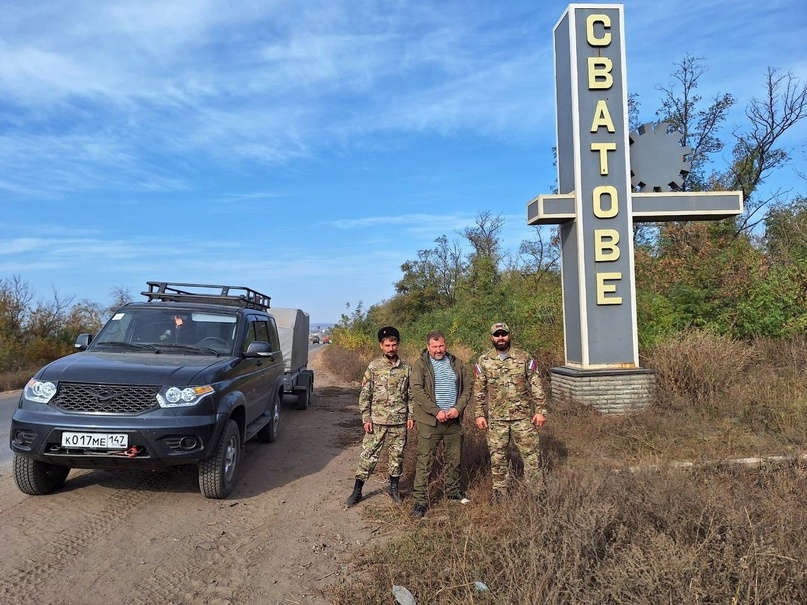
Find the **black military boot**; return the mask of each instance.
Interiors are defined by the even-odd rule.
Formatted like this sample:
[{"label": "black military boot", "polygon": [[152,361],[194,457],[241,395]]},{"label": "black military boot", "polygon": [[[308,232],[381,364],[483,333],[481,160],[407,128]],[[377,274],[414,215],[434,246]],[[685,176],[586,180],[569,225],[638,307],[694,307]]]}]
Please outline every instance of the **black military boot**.
[{"label": "black military boot", "polygon": [[399,492],[399,481],[400,477],[394,477],[390,476],[390,481],[389,492],[390,496],[394,502],[400,504],[403,500]]},{"label": "black military boot", "polygon": [[364,481],[357,478],[355,482],[353,491],[344,503],[348,506],[352,506],[356,504],[361,501],[362,497],[362,490]]}]

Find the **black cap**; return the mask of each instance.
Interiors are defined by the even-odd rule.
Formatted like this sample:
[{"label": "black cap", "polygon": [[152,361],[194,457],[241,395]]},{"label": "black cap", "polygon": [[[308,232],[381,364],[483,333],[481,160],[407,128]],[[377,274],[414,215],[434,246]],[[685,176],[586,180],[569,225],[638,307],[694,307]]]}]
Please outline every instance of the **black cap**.
[{"label": "black cap", "polygon": [[397,329],[391,326],[387,326],[382,328],[378,331],[378,340],[380,344],[385,338],[392,337],[400,341],[400,335]]}]

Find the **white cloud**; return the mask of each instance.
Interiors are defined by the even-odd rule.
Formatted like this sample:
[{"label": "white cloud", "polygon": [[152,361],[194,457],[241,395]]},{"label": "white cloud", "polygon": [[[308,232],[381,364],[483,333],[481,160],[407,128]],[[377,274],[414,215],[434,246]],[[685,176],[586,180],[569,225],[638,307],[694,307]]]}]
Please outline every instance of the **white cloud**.
[{"label": "white cloud", "polygon": [[[478,209],[502,209],[507,245],[516,246],[528,230],[521,215],[528,198],[552,187],[551,147],[555,143],[552,28],[569,3],[558,0],[493,2],[478,0],[363,2],[244,0],[236,8],[223,0],[164,0],[153,2],[39,0],[5,3],[0,29],[0,200],[5,214],[0,237],[0,270],[26,274],[70,292],[91,277],[99,283],[140,285],[147,279],[189,277],[181,281],[252,280],[274,287],[277,273],[295,273],[305,305],[326,309],[334,301],[359,297],[369,304],[390,293],[402,261],[473,224]],[[685,51],[704,58],[709,69],[698,91],[707,99],[719,91],[737,95],[739,112],[750,97],[761,94],[765,66],[772,63],[807,79],[803,40],[807,32],[807,15],[800,0],[687,0],[675,3],[625,1],[629,90],[641,93],[642,119],[652,119],[659,97],[654,85],[665,82]],[[788,144],[798,149],[807,133],[807,122],[788,135]],[[795,151],[800,167],[807,158]]]}]

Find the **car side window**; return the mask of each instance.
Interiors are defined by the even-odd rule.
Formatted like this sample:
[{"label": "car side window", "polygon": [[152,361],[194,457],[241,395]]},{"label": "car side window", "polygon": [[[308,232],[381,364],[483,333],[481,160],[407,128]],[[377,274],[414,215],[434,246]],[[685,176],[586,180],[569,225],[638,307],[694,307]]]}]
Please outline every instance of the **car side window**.
[{"label": "car side window", "polygon": [[273,351],[281,351],[281,346],[279,337],[278,332],[274,318],[270,318],[267,324],[268,330],[268,342],[270,342]]},{"label": "car side window", "polygon": [[257,341],[270,342],[267,324],[265,321],[259,321],[254,323],[256,334]]},{"label": "car side window", "polygon": [[244,340],[242,346],[242,352],[245,353],[249,345],[253,342],[257,340],[255,327],[257,322],[252,321],[247,324],[247,329]]},{"label": "car side window", "polygon": [[246,352],[250,343],[257,341],[266,342],[270,344],[272,351],[281,351],[280,344],[276,326],[273,319],[258,318],[254,316],[250,318],[242,348],[242,352]]}]

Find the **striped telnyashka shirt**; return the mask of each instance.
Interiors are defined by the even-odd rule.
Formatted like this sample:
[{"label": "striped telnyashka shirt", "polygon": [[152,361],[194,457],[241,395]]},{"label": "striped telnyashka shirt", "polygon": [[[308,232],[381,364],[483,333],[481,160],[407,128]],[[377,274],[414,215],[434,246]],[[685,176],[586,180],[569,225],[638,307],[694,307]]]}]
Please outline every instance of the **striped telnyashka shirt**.
[{"label": "striped telnyashka shirt", "polygon": [[437,406],[441,409],[447,411],[456,405],[457,391],[456,376],[452,368],[448,356],[440,360],[430,358],[435,378],[435,397]]}]

